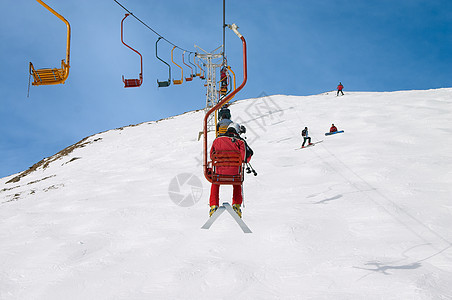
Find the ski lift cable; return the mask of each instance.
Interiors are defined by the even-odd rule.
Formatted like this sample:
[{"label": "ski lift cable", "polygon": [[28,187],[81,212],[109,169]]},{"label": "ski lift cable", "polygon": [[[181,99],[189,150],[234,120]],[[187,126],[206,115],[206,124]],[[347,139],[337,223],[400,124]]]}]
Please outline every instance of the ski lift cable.
[{"label": "ski lift cable", "polygon": [[173,43],[167,39],[145,23],[120,3],[116,0],[113,0],[132,16],[136,19],[141,23],[155,34],[160,38],[164,40],[173,46],[183,51],[185,51],[191,53],[195,53],[195,52],[187,50]]}]

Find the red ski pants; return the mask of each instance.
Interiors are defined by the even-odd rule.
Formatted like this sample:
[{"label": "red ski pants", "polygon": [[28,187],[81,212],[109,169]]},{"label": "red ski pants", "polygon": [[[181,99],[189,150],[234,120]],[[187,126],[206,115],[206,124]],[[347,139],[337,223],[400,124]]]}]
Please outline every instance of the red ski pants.
[{"label": "red ski pants", "polygon": [[[210,206],[214,205],[219,206],[219,191],[220,185],[216,184],[212,184],[211,187],[210,202]],[[242,196],[242,186],[240,185],[233,185],[233,195],[232,200],[233,200],[232,204],[242,204],[243,197]]]}]

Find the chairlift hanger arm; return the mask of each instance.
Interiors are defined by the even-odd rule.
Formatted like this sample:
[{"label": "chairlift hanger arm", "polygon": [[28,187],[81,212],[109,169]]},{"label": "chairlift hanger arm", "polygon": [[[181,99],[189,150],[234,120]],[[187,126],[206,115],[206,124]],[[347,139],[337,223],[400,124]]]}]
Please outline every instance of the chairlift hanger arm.
[{"label": "chairlift hanger arm", "polygon": [[69,67],[70,53],[70,42],[71,30],[69,22],[63,17],[49,6],[47,4],[40,0],[37,0],[38,2],[51,12],[66,24],[67,28],[67,42],[66,49],[67,47],[66,59],[66,63]]},{"label": "chairlift hanger arm", "polygon": [[123,37],[123,23],[125,19],[129,16],[129,14],[125,14],[125,17],[122,19],[121,24],[121,42],[127,47],[138,54],[140,56],[141,60],[141,70],[142,68],[142,55],[136,50],[124,42]]},{"label": "chairlift hanger arm", "polygon": [[[199,67],[200,71],[200,72],[202,71],[202,75],[201,73],[199,74],[198,77],[199,75],[201,79],[203,79],[206,77],[204,76],[205,72],[204,70],[195,60],[196,65]],[[199,62],[199,59],[198,60]]]},{"label": "chairlift hanger arm", "polygon": [[171,59],[173,63],[181,69],[181,80],[173,80],[173,83],[176,84],[182,84],[183,82],[183,68],[181,66],[174,62],[173,57],[173,52],[176,47],[177,46],[174,46],[171,51]]},{"label": "chairlift hanger arm", "polygon": [[233,74],[233,79],[234,91],[236,88],[236,78],[235,74],[229,65],[227,67],[229,71]]}]

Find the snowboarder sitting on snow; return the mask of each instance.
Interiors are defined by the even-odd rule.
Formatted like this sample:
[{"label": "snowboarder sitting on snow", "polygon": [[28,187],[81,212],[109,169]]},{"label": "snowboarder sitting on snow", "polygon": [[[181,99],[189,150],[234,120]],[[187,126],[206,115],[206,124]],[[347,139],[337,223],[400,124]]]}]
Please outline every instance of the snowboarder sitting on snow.
[{"label": "snowboarder sitting on snow", "polygon": [[339,92],[343,95],[344,95],[343,91],[342,91],[344,87],[341,82],[340,82],[338,86],[337,87],[337,96],[339,96]]},{"label": "snowboarder sitting on snow", "polygon": [[219,121],[216,128],[218,135],[224,135],[226,132],[228,128],[228,126],[233,122],[229,119],[231,119],[231,115],[230,111],[225,104],[220,110],[218,115]]},{"label": "snowboarder sitting on snow", "polygon": [[[239,134],[244,131],[244,127],[236,123],[231,123],[228,127],[226,134],[218,137],[213,142],[210,153],[211,158],[215,152],[222,151],[240,151],[243,161],[249,162],[253,153],[252,149],[247,144],[240,136]],[[233,185],[233,198],[232,207],[240,217],[242,216],[241,205],[243,200],[242,193],[242,185]],[[210,208],[209,217],[219,208],[219,191],[220,185],[218,184],[212,183],[211,187],[210,202]],[[217,174],[230,175],[240,175],[240,167],[233,167],[219,167],[215,170]]]},{"label": "snowboarder sitting on snow", "polygon": [[308,129],[306,126],[302,131],[302,135],[304,139],[303,141],[302,148],[306,147],[305,146],[306,141],[308,141],[308,145],[312,145],[311,141],[311,137],[309,137],[308,133]]},{"label": "snowboarder sitting on snow", "polygon": [[337,128],[333,123],[330,129],[330,132],[336,132],[337,130]]}]

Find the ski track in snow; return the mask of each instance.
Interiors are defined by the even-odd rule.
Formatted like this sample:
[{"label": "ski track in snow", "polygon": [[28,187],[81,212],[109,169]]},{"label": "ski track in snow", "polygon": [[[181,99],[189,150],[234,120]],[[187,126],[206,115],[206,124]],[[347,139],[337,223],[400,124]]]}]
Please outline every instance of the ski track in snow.
[{"label": "ski track in snow", "polygon": [[[191,112],[167,119],[108,131],[87,138],[83,145],[37,169],[16,182],[6,183],[19,174],[0,179],[0,299],[364,299],[452,299],[450,284],[452,280],[452,186],[452,142],[450,124],[452,113],[452,89],[380,93],[352,92],[338,98],[333,92],[306,97],[278,95],[238,101],[231,106],[232,118],[247,127],[247,139],[255,153],[251,162],[259,176],[247,174],[244,187],[243,219],[253,232],[245,235],[228,213],[223,213],[208,231],[200,228],[208,218],[210,188],[202,173],[202,142],[197,140],[204,111]],[[185,184],[170,192],[170,181],[179,182],[177,176],[184,173],[201,179],[202,189]],[[302,144],[301,129],[308,125],[313,142],[323,140],[314,147],[293,151]],[[170,195],[190,195],[197,200],[202,191],[201,199],[193,205],[177,206]],[[230,201],[232,190],[228,185],[220,188],[220,202]],[[345,133],[324,137],[332,122]]]}]

